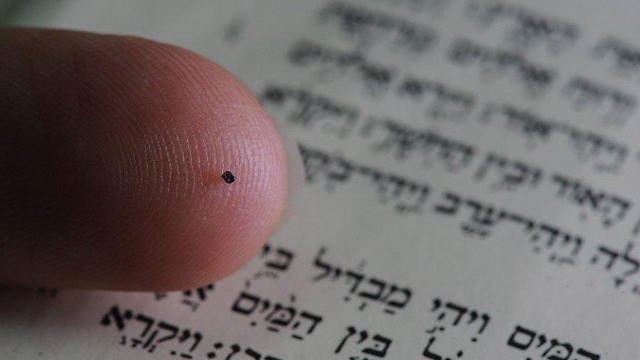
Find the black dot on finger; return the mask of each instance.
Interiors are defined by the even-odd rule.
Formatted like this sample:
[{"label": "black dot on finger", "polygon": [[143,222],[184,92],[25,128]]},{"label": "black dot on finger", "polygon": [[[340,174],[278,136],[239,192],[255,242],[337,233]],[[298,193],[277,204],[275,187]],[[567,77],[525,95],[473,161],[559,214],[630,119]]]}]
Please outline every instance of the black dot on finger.
[{"label": "black dot on finger", "polygon": [[230,184],[234,182],[235,180],[235,176],[229,171],[225,171],[222,175],[223,180],[228,184]]}]

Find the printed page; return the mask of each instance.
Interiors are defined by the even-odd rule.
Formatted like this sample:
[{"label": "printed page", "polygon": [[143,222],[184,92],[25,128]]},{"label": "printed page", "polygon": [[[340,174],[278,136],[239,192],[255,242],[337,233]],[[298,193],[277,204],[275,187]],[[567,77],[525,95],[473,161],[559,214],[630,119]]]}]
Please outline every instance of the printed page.
[{"label": "printed page", "polygon": [[306,170],[306,186],[292,218],[244,269],[224,280],[186,291],[165,293],[125,293],[56,289],[0,290],[0,353],[7,359],[341,359],[350,360],[407,359],[532,359],[567,360],[636,359],[640,353],[637,330],[640,325],[640,249],[636,245],[640,230],[640,123],[640,26],[638,1],[412,0],[134,1],[76,1],[31,16],[26,5],[15,23],[141,35],[190,48],[226,66],[249,85],[275,119],[287,128],[298,143]]}]

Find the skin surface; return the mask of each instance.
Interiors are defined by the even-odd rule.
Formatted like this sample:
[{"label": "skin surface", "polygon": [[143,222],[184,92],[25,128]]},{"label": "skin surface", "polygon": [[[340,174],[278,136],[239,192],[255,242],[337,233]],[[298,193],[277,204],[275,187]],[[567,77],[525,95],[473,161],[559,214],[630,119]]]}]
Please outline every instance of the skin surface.
[{"label": "skin surface", "polygon": [[[49,30],[0,29],[0,206],[0,283],[66,287],[154,291],[184,289],[214,281],[238,269],[259,249],[280,224],[287,196],[288,177],[286,156],[280,134],[255,98],[236,78],[214,63],[187,50],[138,38]],[[232,184],[225,183],[221,176],[228,169],[236,178]]]}]

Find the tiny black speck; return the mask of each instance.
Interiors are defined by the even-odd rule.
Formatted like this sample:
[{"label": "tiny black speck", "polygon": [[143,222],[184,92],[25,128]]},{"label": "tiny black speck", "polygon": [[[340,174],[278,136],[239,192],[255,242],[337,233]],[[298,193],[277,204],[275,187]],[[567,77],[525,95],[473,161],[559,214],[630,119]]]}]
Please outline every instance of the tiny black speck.
[{"label": "tiny black speck", "polygon": [[223,180],[228,184],[230,184],[234,182],[235,180],[235,176],[229,171],[225,171],[222,175]]}]

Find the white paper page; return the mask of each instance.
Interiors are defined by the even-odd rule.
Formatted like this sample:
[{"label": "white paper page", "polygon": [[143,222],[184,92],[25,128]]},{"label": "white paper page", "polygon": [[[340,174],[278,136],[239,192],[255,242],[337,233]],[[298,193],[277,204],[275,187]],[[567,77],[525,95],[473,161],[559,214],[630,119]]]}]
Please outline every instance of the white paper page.
[{"label": "white paper page", "polygon": [[181,45],[199,52],[229,68],[254,90],[270,113],[289,129],[301,146],[308,179],[294,216],[249,265],[229,278],[201,288],[166,294],[97,292],[62,290],[0,290],[0,353],[3,359],[371,359],[547,359],[551,360],[636,359],[640,354],[637,332],[640,322],[640,250],[636,245],[639,229],[640,174],[638,97],[640,93],[640,4],[636,1],[466,1],[460,0],[230,1],[63,1],[59,8],[35,19],[24,13],[18,23],[133,34]]}]

